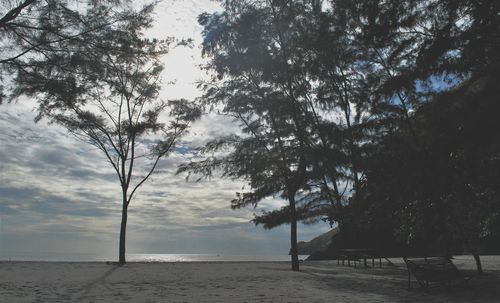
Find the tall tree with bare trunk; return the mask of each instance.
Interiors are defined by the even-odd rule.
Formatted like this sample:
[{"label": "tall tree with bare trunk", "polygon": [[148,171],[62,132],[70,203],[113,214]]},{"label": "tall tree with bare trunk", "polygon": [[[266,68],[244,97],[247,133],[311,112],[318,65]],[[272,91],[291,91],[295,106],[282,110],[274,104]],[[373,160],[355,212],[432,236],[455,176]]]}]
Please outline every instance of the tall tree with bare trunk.
[{"label": "tall tree with bare trunk", "polygon": [[[128,18],[109,26],[104,30],[96,31],[78,39],[73,39],[66,51],[49,54],[42,58],[34,58],[28,62],[27,68],[21,70],[16,80],[16,93],[37,96],[39,104],[39,118],[48,118],[52,122],[62,125],[73,135],[98,148],[103,154],[116,173],[121,189],[121,203],[122,211],[119,244],[119,264],[126,263],[126,229],[128,217],[128,208],[138,190],[154,173],[161,159],[173,151],[180,137],[187,132],[188,126],[198,115],[199,111],[184,100],[177,100],[166,102],[159,100],[160,78],[163,68],[160,58],[167,52],[172,40],[162,41],[145,38],[143,33],[152,23],[151,14],[154,6],[150,5],[139,11],[127,12]],[[52,64],[45,64],[47,60]]]}]

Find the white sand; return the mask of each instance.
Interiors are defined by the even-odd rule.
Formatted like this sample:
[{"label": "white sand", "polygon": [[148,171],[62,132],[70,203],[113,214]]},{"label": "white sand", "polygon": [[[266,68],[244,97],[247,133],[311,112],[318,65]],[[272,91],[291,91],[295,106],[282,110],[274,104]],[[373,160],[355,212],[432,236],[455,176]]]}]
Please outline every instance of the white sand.
[{"label": "white sand", "polygon": [[[483,257],[486,274],[470,281],[466,287],[456,287],[449,289],[444,286],[425,291],[421,289],[406,290],[407,272],[401,260],[394,260],[396,266],[392,267],[384,263],[383,268],[356,268],[338,265],[333,261],[307,261],[301,263],[301,272],[291,272],[289,263],[282,262],[195,263],[130,263],[121,267],[99,263],[4,262],[0,262],[0,302],[4,303],[16,302],[500,302],[500,257]],[[474,268],[472,258],[458,257],[455,262],[461,268],[466,270]]]}]

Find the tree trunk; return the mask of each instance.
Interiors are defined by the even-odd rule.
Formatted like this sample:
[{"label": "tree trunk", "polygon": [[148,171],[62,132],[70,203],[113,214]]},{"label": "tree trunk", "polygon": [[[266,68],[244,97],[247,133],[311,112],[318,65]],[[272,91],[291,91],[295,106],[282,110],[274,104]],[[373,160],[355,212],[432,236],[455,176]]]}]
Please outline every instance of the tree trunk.
[{"label": "tree trunk", "polygon": [[483,271],[481,262],[479,254],[476,252],[474,252],[473,255],[474,258],[476,263],[477,270],[479,274],[483,274]]},{"label": "tree trunk", "polygon": [[468,238],[461,223],[457,220],[455,216],[451,213],[451,220],[452,218],[454,224],[457,226],[458,230],[459,237],[461,238],[462,242],[465,247],[473,256],[475,260],[477,270],[479,275],[483,274],[483,271],[481,262],[480,257],[478,251],[471,241]]},{"label": "tree trunk", "polygon": [[290,215],[291,217],[290,223],[291,222],[290,226],[291,230],[290,229],[291,241],[291,256],[292,270],[295,271],[299,271],[298,249],[297,240],[297,217],[295,203],[295,199],[294,194],[289,196]]},{"label": "tree trunk", "polygon": [[123,194],[122,216],[120,232],[119,249],[119,264],[123,265],[124,264],[126,263],[125,252],[126,254],[126,230],[128,210],[128,205],[126,197],[126,193]]},{"label": "tree trunk", "polygon": [[464,244],[466,248],[472,255],[473,256],[475,261],[478,274],[483,274],[483,271],[481,262],[479,254],[477,249],[466,239],[465,238]]}]

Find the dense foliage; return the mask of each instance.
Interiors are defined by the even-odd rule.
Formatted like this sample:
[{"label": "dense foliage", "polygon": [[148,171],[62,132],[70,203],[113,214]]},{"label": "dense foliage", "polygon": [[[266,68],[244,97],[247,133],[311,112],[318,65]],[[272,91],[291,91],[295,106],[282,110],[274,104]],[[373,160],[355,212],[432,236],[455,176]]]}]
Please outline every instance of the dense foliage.
[{"label": "dense foliage", "polygon": [[31,69],[32,59],[37,58],[38,63],[45,61],[46,65],[54,64],[53,59],[55,55],[60,55],[72,48],[72,44],[76,41],[82,42],[92,37],[92,33],[103,31],[115,24],[134,17],[134,13],[126,8],[125,1],[115,0],[93,0],[85,1],[63,0],[48,0],[44,1],[28,0],[21,1],[0,1],[0,94],[0,104],[4,99],[11,100],[12,89],[15,89],[15,84],[11,82],[16,75],[26,69]]},{"label": "dense foliage", "polygon": [[204,28],[203,53],[211,59],[206,69],[214,75],[211,81],[202,85],[205,93],[200,104],[235,118],[242,126],[243,136],[218,139],[202,149],[214,155],[204,161],[185,165],[180,169],[210,175],[218,167],[226,177],[248,179],[251,191],[237,194],[232,207],[252,205],[269,196],[281,196],[290,202],[285,207],[256,215],[254,222],[269,228],[285,223],[291,224],[292,262],[297,221],[312,222],[319,217],[339,225],[342,236],[360,240],[357,245],[381,246],[390,242],[396,247],[428,253],[432,243],[443,243],[441,248],[448,253],[462,246],[476,256],[479,271],[478,245],[481,238],[498,234],[499,198],[497,189],[499,157],[496,116],[500,113],[497,105],[500,44],[499,1],[454,1],[442,0],[420,1],[275,0],[247,1],[223,1],[223,12],[201,15],[198,20]]}]

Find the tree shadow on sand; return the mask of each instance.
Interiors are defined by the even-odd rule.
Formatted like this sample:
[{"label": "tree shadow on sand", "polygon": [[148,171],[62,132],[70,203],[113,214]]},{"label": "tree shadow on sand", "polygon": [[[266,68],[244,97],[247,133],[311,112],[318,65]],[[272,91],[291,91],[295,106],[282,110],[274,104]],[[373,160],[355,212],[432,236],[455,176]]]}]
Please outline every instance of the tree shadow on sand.
[{"label": "tree shadow on sand", "polygon": [[407,291],[407,273],[406,268],[400,267],[392,267],[379,269],[375,268],[347,268],[344,270],[335,271],[335,267],[328,266],[323,267],[319,264],[309,264],[302,267],[302,272],[308,275],[319,284],[334,291],[362,293],[383,297],[384,301],[399,302],[497,302],[500,297],[500,271],[489,271],[482,275],[475,276],[467,283],[458,283],[452,286],[440,285],[435,285],[427,289],[419,288],[415,280],[412,280],[413,289]]},{"label": "tree shadow on sand", "polygon": [[112,289],[108,288],[105,282],[106,279],[113,274],[114,271],[121,267],[122,266],[114,265],[96,279],[82,286],[76,290],[75,290],[74,294],[78,294],[77,299],[76,297],[75,302],[81,302],[85,300],[87,296],[91,291],[91,290],[97,286],[103,286],[108,289],[110,290]]}]

